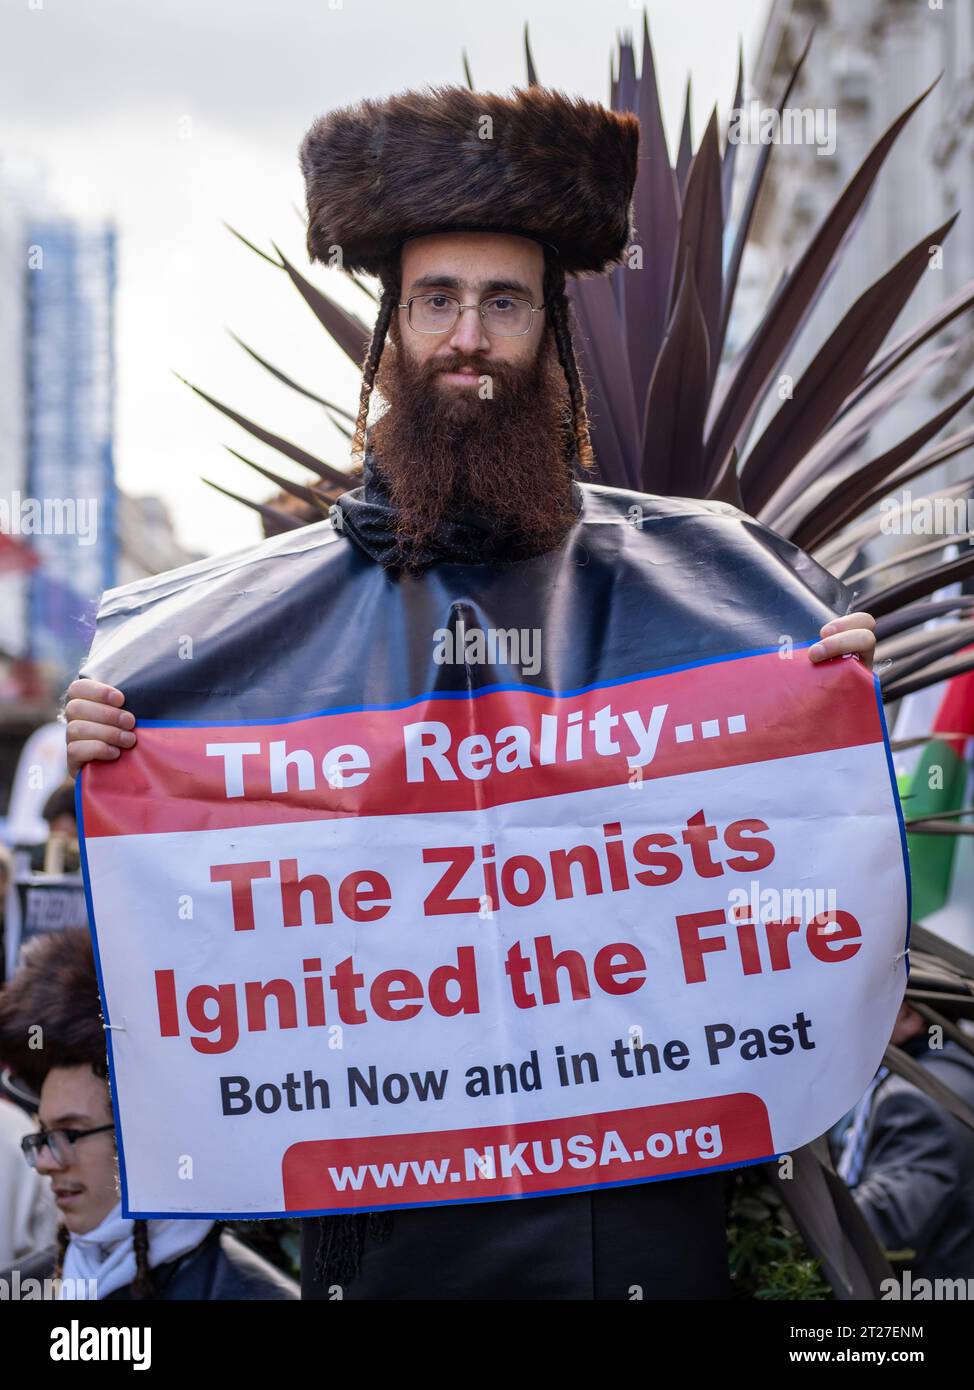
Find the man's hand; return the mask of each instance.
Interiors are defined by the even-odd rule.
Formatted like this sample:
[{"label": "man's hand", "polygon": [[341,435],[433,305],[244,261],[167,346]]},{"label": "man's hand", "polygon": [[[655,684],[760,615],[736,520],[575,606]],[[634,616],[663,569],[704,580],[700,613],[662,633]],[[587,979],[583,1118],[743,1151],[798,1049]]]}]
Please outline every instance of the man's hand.
[{"label": "man's hand", "polygon": [[68,688],[64,714],[67,722],[68,773],[74,778],[85,763],[97,760],[113,760],[118,758],[122,750],[136,744],[134,715],[123,709],[124,697],[121,691],[91,679],[78,677]]},{"label": "man's hand", "polygon": [[815,663],[853,652],[860,656],[867,670],[872,670],[876,641],[874,631],[875,619],[867,612],[856,612],[827,622],[820,630],[823,641],[814,643],[808,650],[810,659]]}]

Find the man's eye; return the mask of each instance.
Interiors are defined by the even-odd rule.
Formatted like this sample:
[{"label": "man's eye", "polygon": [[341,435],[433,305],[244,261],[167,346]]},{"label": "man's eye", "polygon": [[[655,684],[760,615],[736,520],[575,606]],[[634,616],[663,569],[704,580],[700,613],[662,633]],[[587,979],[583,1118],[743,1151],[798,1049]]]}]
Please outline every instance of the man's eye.
[{"label": "man's eye", "polygon": [[450,297],[443,294],[434,294],[426,297],[426,302],[434,309],[440,310],[448,307],[450,302]]},{"label": "man's eye", "polygon": [[496,297],[486,302],[491,308],[503,312],[510,312],[514,307],[514,301],[508,297]]}]

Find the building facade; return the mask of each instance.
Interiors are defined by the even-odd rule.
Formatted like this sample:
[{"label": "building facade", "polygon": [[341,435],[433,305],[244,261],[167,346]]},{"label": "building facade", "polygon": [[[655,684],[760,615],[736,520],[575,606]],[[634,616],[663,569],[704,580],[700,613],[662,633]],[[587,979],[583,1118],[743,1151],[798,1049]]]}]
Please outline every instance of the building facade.
[{"label": "building facade", "polygon": [[[974,3],[970,0],[840,0],[774,0],[750,70],[746,99],[768,108],[778,99],[813,25],[813,42],[787,107],[813,110],[822,122],[834,121],[834,150],[807,141],[774,147],[751,234],[756,247],[742,266],[742,301],[733,334],[739,345],[786,269],[793,266],[866,155],[896,118],[940,76],[940,80],[907,122],[881,170],[866,207],[854,227],[822,299],[810,317],[785,369],[794,379],[855,300],[908,250],[959,211],[960,217],[918,285],[889,338],[890,343],[917,324],[974,278]],[[958,397],[974,376],[974,337],[969,313],[952,323],[931,346],[951,346],[954,352],[919,378],[868,439],[863,457],[873,457]],[[929,476],[930,486],[963,478],[974,471],[970,453],[960,455]],[[744,146],[739,156],[737,193],[743,190],[758,147]],[[946,428],[952,433],[974,420],[969,407]]]}]

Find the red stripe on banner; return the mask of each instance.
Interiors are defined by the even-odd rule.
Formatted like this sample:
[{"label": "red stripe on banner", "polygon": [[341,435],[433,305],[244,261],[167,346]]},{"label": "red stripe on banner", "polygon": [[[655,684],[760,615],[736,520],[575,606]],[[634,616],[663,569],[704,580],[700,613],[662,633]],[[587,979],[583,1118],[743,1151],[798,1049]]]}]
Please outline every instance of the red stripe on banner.
[{"label": "red stripe on banner", "polygon": [[458,812],[542,797],[879,742],[884,738],[872,677],[857,659],[842,659],[817,667],[800,648],[786,660],[776,653],[739,658],[603,687],[575,696],[554,697],[521,688],[466,698],[427,697],[406,709],[325,714],[281,724],[204,727],[139,727],[137,745],[114,763],[90,763],[83,774],[84,829],[86,837],[227,828],[333,817]]},{"label": "red stripe on banner", "polygon": [[285,1208],[289,1211],[368,1209],[391,1205],[495,1199],[671,1176],[772,1156],[773,1146],[767,1109],[758,1095],[741,1094],[542,1121],[427,1133],[302,1142],[287,1148],[282,1161]]},{"label": "red stripe on banner", "polygon": [[[940,705],[933,723],[932,736],[943,736],[947,734],[966,736],[974,735],[974,672],[965,672],[951,679],[946,685]],[[964,736],[953,740],[948,739],[960,757],[963,751]],[[972,647],[966,647],[962,651],[971,651]]]}]

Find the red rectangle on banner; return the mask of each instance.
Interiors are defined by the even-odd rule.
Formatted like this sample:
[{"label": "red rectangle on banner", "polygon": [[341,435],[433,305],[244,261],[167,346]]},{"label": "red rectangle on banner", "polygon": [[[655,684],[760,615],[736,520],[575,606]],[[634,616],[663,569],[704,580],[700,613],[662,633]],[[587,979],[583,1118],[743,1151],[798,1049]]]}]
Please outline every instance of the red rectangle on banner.
[{"label": "red rectangle on banner", "polygon": [[589,1186],[652,1180],[672,1174],[720,1168],[774,1152],[767,1109],[758,1095],[741,1093],[705,1099],[534,1122],[423,1133],[301,1142],[288,1148],[281,1163],[287,1211],[373,1209],[381,1207],[530,1196]]}]

